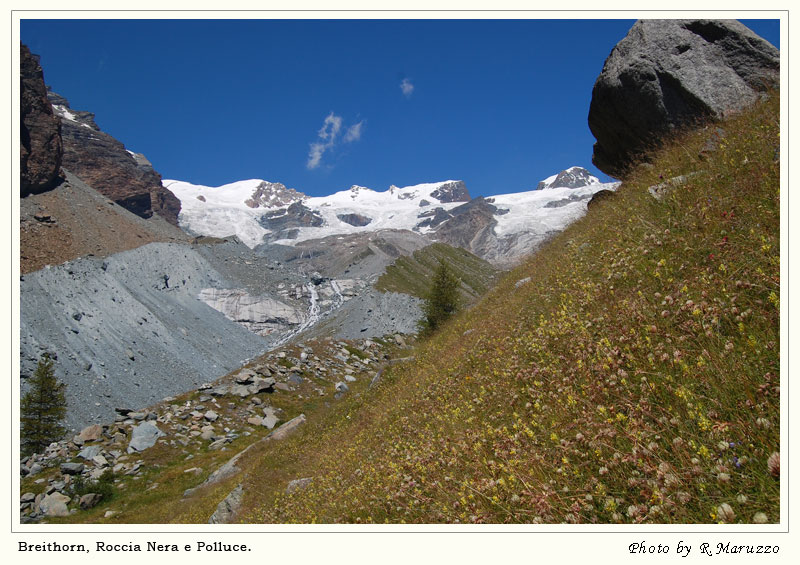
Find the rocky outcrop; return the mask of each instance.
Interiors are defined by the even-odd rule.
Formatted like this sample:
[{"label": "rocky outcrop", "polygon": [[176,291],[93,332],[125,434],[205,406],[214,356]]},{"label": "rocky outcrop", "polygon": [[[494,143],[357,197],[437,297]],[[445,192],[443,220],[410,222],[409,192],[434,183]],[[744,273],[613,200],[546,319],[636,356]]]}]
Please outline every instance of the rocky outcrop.
[{"label": "rocky outcrop", "polygon": [[496,240],[493,229],[497,222],[494,216],[498,208],[481,196],[467,203],[452,209],[448,212],[452,217],[442,224],[435,232],[436,239],[457,247],[461,247],[470,251],[482,257],[483,245],[487,240]]},{"label": "rocky outcrop", "polygon": [[283,302],[264,296],[253,296],[243,289],[224,289],[208,288],[203,290],[198,294],[199,299],[224,315],[229,319],[246,327],[251,331],[260,335],[266,335],[290,325],[296,326],[303,321],[303,316],[296,308]]},{"label": "rocky outcrop", "polygon": [[128,151],[122,143],[99,129],[92,113],[72,110],[67,100],[56,93],[47,92],[55,113],[61,120],[64,151],[63,166],[99,192],[126,209],[143,218],[150,218],[155,212],[177,227],[181,201],[161,185],[161,177],[143,155]]},{"label": "rocky outcrop", "polygon": [[463,181],[450,181],[452,182],[443,183],[438,189],[431,193],[431,195],[442,203],[461,202],[469,202],[471,199],[467,187]]},{"label": "rocky outcrop", "polygon": [[291,239],[297,236],[297,228],[304,227],[318,227],[323,225],[324,220],[317,211],[312,210],[307,207],[300,201],[296,201],[287,207],[267,212],[259,218],[258,223],[263,227],[272,231],[273,235],[270,239],[281,239],[286,238]]},{"label": "rocky outcrop", "polygon": [[210,524],[223,524],[230,523],[241,506],[243,494],[243,486],[240,484],[219,503],[215,511],[207,522]]},{"label": "rocky outcrop", "polygon": [[588,120],[590,128],[597,141],[594,147],[593,162],[603,172],[618,177],[645,151],[657,143],[659,138],[670,131],[709,118],[720,118],[746,107],[779,82],[779,51],[736,20],[640,20],[632,28],[626,37],[616,45],[607,59],[593,89]]},{"label": "rocky outcrop", "polygon": [[454,216],[439,206],[433,210],[429,210],[418,215],[420,219],[425,218],[415,226],[415,230],[428,227],[434,228],[453,217]]},{"label": "rocky outcrop", "polygon": [[249,199],[245,200],[245,204],[251,208],[283,206],[287,206],[295,202],[304,200],[307,197],[294,189],[290,189],[281,183],[274,183],[265,181],[261,181],[254,190]]},{"label": "rocky outcrop", "polygon": [[362,227],[367,225],[371,223],[372,219],[366,216],[354,213],[347,214],[337,214],[337,218],[342,221],[350,225],[358,227]]},{"label": "rocky outcrop", "polygon": [[62,179],[61,166],[63,151],[60,120],[54,113],[49,101],[38,56],[32,54],[26,45],[20,44],[20,134],[21,138],[20,155],[20,196],[44,192],[57,186]]}]

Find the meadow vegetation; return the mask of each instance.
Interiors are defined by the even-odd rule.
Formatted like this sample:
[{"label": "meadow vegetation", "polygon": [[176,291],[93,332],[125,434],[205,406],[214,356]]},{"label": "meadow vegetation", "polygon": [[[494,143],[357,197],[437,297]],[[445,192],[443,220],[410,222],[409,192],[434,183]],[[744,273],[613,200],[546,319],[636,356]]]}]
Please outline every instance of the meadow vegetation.
[{"label": "meadow vegetation", "polygon": [[461,301],[467,304],[472,303],[487,292],[495,282],[497,271],[491,264],[466,250],[438,242],[415,251],[412,255],[399,257],[392,265],[388,266],[385,272],[374,285],[377,289],[386,292],[400,292],[424,299],[428,296],[433,278],[441,263],[445,263],[459,282],[458,289]]},{"label": "meadow vegetation", "polygon": [[[587,214],[506,276],[476,305],[459,313],[430,336],[398,355],[409,360],[388,367],[376,387],[361,378],[351,393],[317,411],[310,404],[294,407],[305,412],[309,422],[297,435],[250,450],[239,463],[244,473],[189,498],[180,498],[181,490],[203,478],[188,478],[185,468],[232,456],[199,452],[193,460],[167,461],[166,446],[158,445],[146,456],[163,462],[142,481],[161,483],[160,490],[128,490],[123,521],[206,522],[216,506],[238,483],[245,491],[237,521],[256,523],[663,523],[777,522],[780,518],[780,239],[779,102],[777,94],[758,106],[719,125],[725,130],[714,148],[704,147],[717,125],[676,136],[629,173],[615,195],[593,204]],[[647,188],[681,175],[687,176],[657,200]],[[289,480],[311,477],[310,485],[287,494]],[[104,522],[99,509],[90,519]]]},{"label": "meadow vegetation", "polygon": [[[615,196],[593,205],[592,210],[503,280],[481,303],[460,315],[416,348],[416,360],[392,368],[381,388],[343,405],[338,417],[269,456],[270,466],[314,478],[308,488],[285,495],[283,482],[266,492],[262,485],[274,483],[269,468],[254,466],[246,480],[243,522],[658,523],[771,522],[779,521],[780,265],[779,99],[776,94],[768,101],[721,124],[724,134],[714,148],[704,147],[716,125],[677,136],[629,174]],[[648,193],[648,187],[681,175],[690,175],[658,201]],[[531,280],[517,288],[514,283],[528,276]]]}]

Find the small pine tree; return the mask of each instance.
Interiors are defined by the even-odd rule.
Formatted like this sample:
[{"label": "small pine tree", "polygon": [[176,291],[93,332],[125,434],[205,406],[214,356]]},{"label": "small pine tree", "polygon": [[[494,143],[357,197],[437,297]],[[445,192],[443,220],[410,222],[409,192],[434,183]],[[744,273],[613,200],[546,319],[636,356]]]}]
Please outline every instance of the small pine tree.
[{"label": "small pine tree", "polygon": [[444,261],[440,260],[439,265],[434,275],[431,289],[423,305],[424,318],[421,322],[422,332],[429,333],[434,331],[459,309],[459,289],[460,281]]},{"label": "small pine tree", "polygon": [[34,375],[29,379],[30,390],[21,397],[21,445],[23,453],[27,454],[40,452],[52,442],[60,439],[66,431],[61,422],[66,413],[65,385],[56,378],[53,367],[53,362],[46,353],[40,360]]}]

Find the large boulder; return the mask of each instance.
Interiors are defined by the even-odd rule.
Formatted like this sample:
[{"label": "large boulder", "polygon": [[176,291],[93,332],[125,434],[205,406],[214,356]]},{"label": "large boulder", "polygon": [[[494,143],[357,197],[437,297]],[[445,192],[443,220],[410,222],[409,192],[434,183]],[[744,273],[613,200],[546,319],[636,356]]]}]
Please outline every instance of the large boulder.
[{"label": "large boulder", "polygon": [[47,191],[57,186],[62,179],[61,166],[63,151],[60,120],[54,113],[49,101],[38,56],[32,54],[26,45],[20,44],[20,131],[21,139],[20,154],[21,196]]},{"label": "large boulder", "polygon": [[593,89],[588,119],[590,129],[597,140],[594,147],[593,162],[603,172],[618,177],[645,151],[656,144],[661,136],[675,129],[707,119],[720,118],[740,110],[756,101],[766,91],[779,85],[779,51],[736,20],[639,20],[631,29],[625,38],[616,45],[607,59]]},{"label": "large boulder", "polygon": [[153,446],[159,438],[165,435],[162,431],[153,424],[149,422],[143,422],[132,429],[132,437],[127,450],[128,453],[140,452]]},{"label": "large boulder", "polygon": [[70,514],[67,506],[71,499],[67,496],[60,492],[55,492],[45,496],[39,504],[39,509],[44,515],[49,517],[60,516],[66,516]]}]

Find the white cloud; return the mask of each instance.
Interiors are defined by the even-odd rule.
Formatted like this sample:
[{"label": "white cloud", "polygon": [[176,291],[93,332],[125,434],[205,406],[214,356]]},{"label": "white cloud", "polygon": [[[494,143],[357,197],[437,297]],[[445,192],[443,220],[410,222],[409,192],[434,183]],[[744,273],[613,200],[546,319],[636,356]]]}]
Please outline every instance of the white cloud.
[{"label": "white cloud", "polygon": [[404,78],[400,84],[401,89],[403,94],[408,98],[410,97],[413,92],[415,87],[412,83],[409,78]]},{"label": "white cloud", "polygon": [[[343,125],[343,119],[332,112],[324,119],[323,124],[317,135],[317,140],[311,143],[306,166],[309,170],[318,168],[326,151],[333,149],[339,140],[339,135]],[[342,141],[345,143],[351,143],[359,140],[362,134],[362,128],[365,121],[363,120],[347,128]]]},{"label": "white cloud", "polygon": [[318,133],[319,138],[323,140],[328,140],[332,145],[342,126],[342,118],[331,112],[325,119],[322,127]]},{"label": "white cloud", "polygon": [[306,167],[309,169],[316,169],[320,164],[325,151],[333,147],[342,125],[342,118],[331,112],[325,119],[322,126],[318,132],[318,141],[311,143]]},{"label": "white cloud", "polygon": [[344,137],[343,140],[346,143],[357,141],[361,138],[362,132],[362,128],[364,123],[364,119],[348,128]]},{"label": "white cloud", "polygon": [[308,158],[307,165],[306,165],[308,169],[314,169],[318,167],[321,161],[322,156],[326,148],[325,144],[317,143],[311,144]]}]

